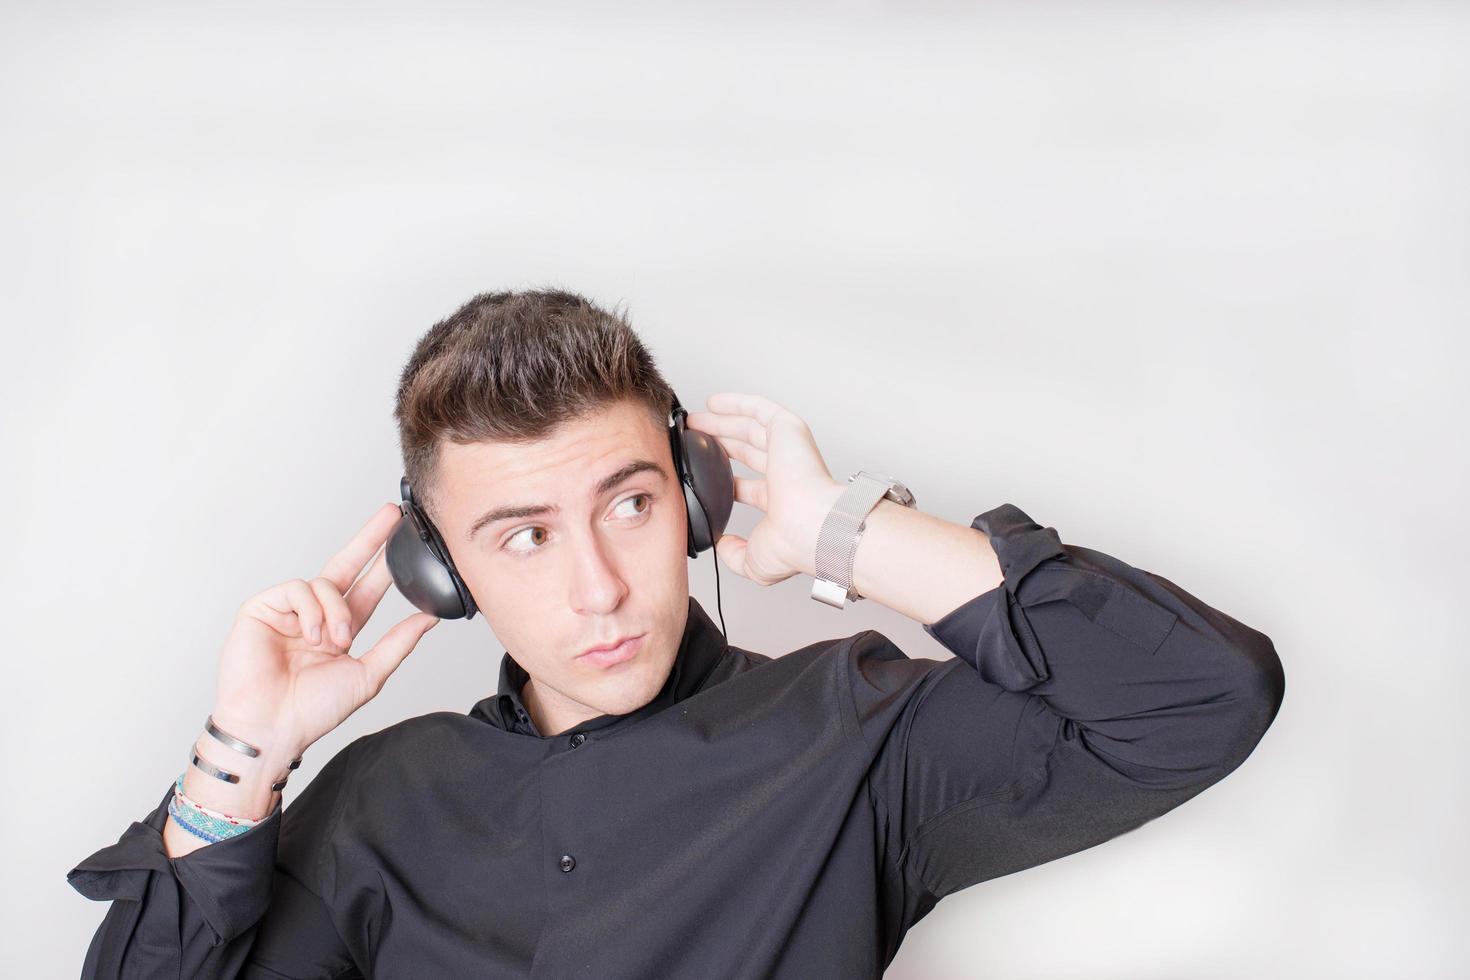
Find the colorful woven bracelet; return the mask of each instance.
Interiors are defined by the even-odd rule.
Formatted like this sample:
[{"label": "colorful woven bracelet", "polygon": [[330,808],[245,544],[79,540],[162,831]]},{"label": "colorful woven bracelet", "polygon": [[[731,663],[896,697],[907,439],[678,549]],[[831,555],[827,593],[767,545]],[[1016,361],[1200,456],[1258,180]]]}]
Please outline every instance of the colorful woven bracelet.
[{"label": "colorful woven bracelet", "polygon": [[226,838],[193,823],[193,819],[189,814],[188,807],[180,802],[176,796],[169,801],[168,812],[177,824],[190,834],[209,843],[217,843]]},{"label": "colorful woven bracelet", "polygon": [[168,811],[181,826],[195,836],[212,843],[245,833],[262,821],[230,816],[205,807],[189,798],[183,791],[183,773],[175,783],[174,794],[169,803]]},{"label": "colorful woven bracelet", "polygon": [[238,823],[253,826],[261,822],[261,820],[253,820],[248,818],[236,817],[217,811],[208,808],[188,797],[184,790],[184,777],[181,773],[175,784],[175,793],[182,801],[201,813],[212,818],[232,823]]}]

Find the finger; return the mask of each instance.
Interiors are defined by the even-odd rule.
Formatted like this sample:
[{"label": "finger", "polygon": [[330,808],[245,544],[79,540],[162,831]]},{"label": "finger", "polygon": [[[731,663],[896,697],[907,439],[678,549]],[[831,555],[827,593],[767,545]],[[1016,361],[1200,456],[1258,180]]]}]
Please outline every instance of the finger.
[{"label": "finger", "polygon": [[767,497],[768,484],[764,479],[735,476],[735,500],[768,512]]},{"label": "finger", "polygon": [[759,473],[766,474],[768,461],[768,454],[746,442],[728,437],[722,436],[715,436],[728,456],[744,464]]},{"label": "finger", "polygon": [[339,592],[346,593],[372,557],[384,543],[402,518],[399,506],[385,502],[360,529],[343,549],[336,554],[323,566],[320,575],[336,586]]},{"label": "finger", "polygon": [[726,534],[717,540],[715,547],[717,557],[730,569],[742,577],[749,578],[745,565],[745,558],[748,545],[746,539],[732,534]]},{"label": "finger", "polygon": [[266,591],[261,597],[264,602],[281,612],[296,615],[298,634],[315,644],[320,643],[321,626],[324,616],[320,604],[312,590],[304,580],[294,579]]},{"label": "finger", "polygon": [[325,633],[335,645],[344,649],[350,647],[353,635],[351,626],[352,616],[347,602],[331,581],[319,576],[308,583],[322,608],[325,615]]},{"label": "finger", "polygon": [[[286,611],[275,608],[265,600],[264,595],[253,597],[242,604],[240,612],[264,623],[282,635],[291,636],[299,635],[300,625],[295,613]],[[281,603],[288,606],[282,593]]]},{"label": "finger", "polygon": [[360,658],[375,692],[380,690],[386,681],[415,647],[424,634],[441,620],[428,613],[415,613],[393,627],[366,653]]},{"label": "finger", "polygon": [[784,410],[780,405],[762,396],[744,393],[726,392],[711,395],[707,400],[707,405],[712,412],[728,415],[744,415],[754,418],[763,426],[769,427],[773,419]]},{"label": "finger", "polygon": [[707,433],[742,440],[761,450],[767,449],[768,429],[753,417],[740,415],[719,415],[708,412],[690,412],[687,420],[691,426]]},{"label": "finger", "polygon": [[369,569],[353,585],[346,597],[352,618],[352,630],[354,637],[373,613],[392,582],[391,573],[386,562],[386,548],[380,550]]}]

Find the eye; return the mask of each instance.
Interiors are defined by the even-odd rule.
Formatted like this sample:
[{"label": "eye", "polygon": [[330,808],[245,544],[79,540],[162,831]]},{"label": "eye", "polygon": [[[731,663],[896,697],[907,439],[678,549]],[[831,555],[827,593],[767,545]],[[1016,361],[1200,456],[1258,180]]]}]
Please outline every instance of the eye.
[{"label": "eye", "polygon": [[[502,549],[513,554],[524,556],[538,552],[545,539],[545,528],[538,525],[532,525],[517,531],[507,539]],[[638,493],[622,500],[615,506],[620,507],[640,500],[644,502],[641,510],[635,507],[632,512],[622,515],[636,521],[642,519],[650,510],[653,495],[647,493]],[[533,539],[534,547],[510,547],[511,543],[526,535],[533,535],[541,531],[542,537],[539,541]]]},{"label": "eye", "polygon": [[649,494],[645,493],[639,493],[624,499],[617,505],[620,507],[625,504],[638,500],[642,500],[645,502],[643,508],[635,511],[627,516],[641,516],[646,513],[651,505],[651,498]]},{"label": "eye", "polygon": [[541,532],[544,540],[545,529],[539,526],[530,526],[517,532],[507,539],[504,549],[514,554],[527,554],[539,550],[539,542],[536,547],[520,548],[509,547],[510,544],[524,535],[531,534],[535,532]]}]

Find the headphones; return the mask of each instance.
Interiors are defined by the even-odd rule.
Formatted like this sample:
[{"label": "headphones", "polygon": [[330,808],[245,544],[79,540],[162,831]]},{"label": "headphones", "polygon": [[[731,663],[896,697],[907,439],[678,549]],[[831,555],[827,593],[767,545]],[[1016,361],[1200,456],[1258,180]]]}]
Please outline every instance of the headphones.
[{"label": "headphones", "polygon": [[[441,534],[414,498],[407,476],[400,481],[401,519],[386,543],[386,560],[396,588],[416,607],[441,619],[473,618],[477,610],[476,602],[456,569]],[[734,503],[734,475],[727,452],[712,435],[686,427],[687,412],[673,393],[668,433],[676,472],[683,491],[688,518],[687,553],[691,559],[712,547],[724,532]]]}]

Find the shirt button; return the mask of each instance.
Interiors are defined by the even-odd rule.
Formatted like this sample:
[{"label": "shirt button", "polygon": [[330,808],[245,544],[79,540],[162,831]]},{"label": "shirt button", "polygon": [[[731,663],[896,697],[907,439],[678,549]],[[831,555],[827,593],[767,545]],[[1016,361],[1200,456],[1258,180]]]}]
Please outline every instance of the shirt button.
[{"label": "shirt button", "polygon": [[570,855],[564,855],[560,858],[559,867],[564,872],[570,872],[575,866],[575,859]]},{"label": "shirt button", "polygon": [[579,746],[585,742],[586,738],[585,733],[578,732],[570,737],[569,742],[570,746],[574,748]]}]

